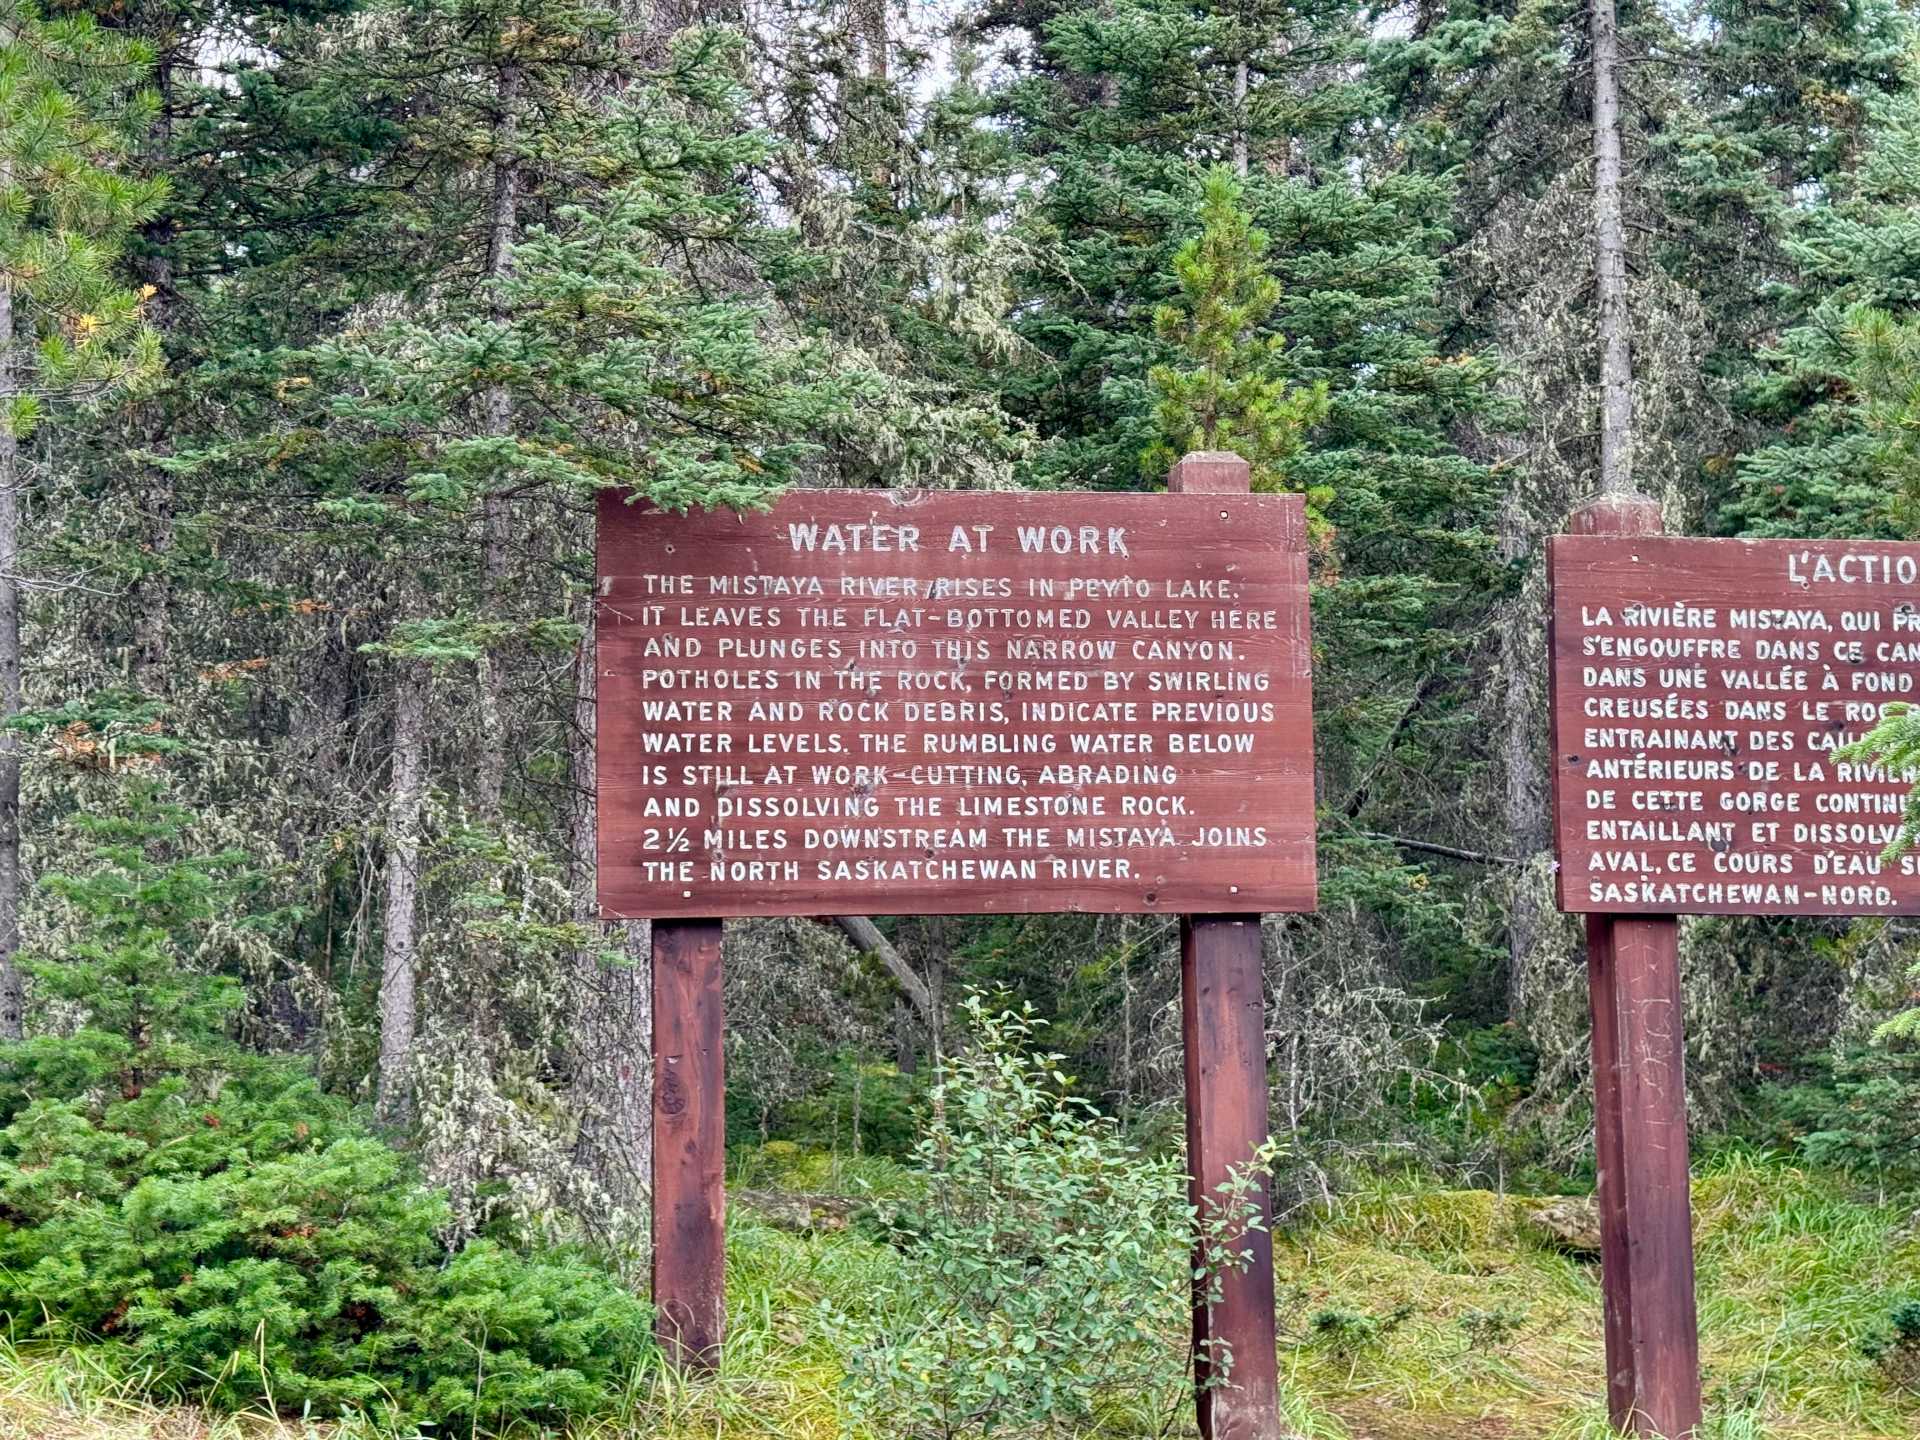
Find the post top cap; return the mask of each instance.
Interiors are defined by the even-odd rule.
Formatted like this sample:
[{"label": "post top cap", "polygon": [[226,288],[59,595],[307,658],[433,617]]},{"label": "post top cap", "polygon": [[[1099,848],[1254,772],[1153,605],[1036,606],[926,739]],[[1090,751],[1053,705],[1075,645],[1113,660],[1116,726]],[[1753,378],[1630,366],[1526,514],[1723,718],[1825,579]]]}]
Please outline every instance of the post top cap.
[{"label": "post top cap", "polygon": [[1630,536],[1637,535],[1656,535],[1664,532],[1663,510],[1659,501],[1641,494],[1601,494],[1585,501],[1568,516],[1565,529],[1569,534]]},{"label": "post top cap", "polygon": [[1250,489],[1250,463],[1232,451],[1198,451],[1188,453],[1172,466],[1167,477],[1167,490],[1176,493],[1248,493]]}]

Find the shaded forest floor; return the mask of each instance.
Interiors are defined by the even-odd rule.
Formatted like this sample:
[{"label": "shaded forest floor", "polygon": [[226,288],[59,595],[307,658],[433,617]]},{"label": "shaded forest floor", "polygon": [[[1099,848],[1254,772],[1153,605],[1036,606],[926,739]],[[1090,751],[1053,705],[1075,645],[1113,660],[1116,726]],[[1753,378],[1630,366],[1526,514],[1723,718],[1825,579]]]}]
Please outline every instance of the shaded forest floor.
[{"label": "shaded forest floor", "polygon": [[[1590,1262],[1556,1251],[1527,1220],[1528,1198],[1434,1188],[1412,1179],[1378,1183],[1277,1247],[1284,1367],[1294,1425],[1305,1440],[1599,1440],[1602,1435],[1598,1272]],[[1920,1269],[1920,1218],[1851,1194],[1839,1180],[1737,1156],[1708,1166],[1694,1188],[1704,1350],[1714,1440],[1863,1440],[1920,1435],[1920,1396],[1892,1392],[1860,1343],[1884,1322],[1895,1291]],[[841,1361],[811,1322],[821,1300],[855,1299],[891,1261],[891,1251],[827,1213],[816,1231],[777,1228],[736,1205],[730,1237],[731,1338],[724,1372],[714,1384],[679,1385],[656,1375],[636,1384],[625,1412],[579,1427],[573,1440],[732,1436],[827,1440],[840,1434],[836,1393]],[[110,1376],[86,1351],[24,1354],[0,1346],[0,1440],[373,1440],[358,1428],[228,1416],[150,1404],[136,1379]],[[807,1191],[887,1187],[890,1168],[878,1161],[846,1165],[777,1145],[735,1178]]]}]

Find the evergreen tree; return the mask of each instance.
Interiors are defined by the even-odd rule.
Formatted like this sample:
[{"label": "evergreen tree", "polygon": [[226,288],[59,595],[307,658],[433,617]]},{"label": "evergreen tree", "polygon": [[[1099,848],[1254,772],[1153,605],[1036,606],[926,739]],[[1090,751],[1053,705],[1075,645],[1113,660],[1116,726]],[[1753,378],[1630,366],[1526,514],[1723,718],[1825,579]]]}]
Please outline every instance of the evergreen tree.
[{"label": "evergreen tree", "polygon": [[1756,340],[1778,322],[1780,297],[1767,287],[1791,280],[1797,267],[1785,244],[1803,213],[1821,206],[1838,179],[1856,166],[1875,104],[1905,88],[1901,65],[1909,39],[1907,23],[1887,0],[1854,0],[1814,7],[1783,4],[1778,0],[1713,0],[1703,7],[1699,29],[1667,38],[1659,50],[1689,59],[1693,84],[1655,131],[1649,146],[1665,216],[1654,250],[1664,266],[1700,292],[1716,329],[1713,371],[1737,379],[1747,372]]},{"label": "evergreen tree", "polygon": [[82,1032],[70,1042],[46,1043],[23,1059],[30,1072],[54,1059],[84,1057],[101,1068],[86,1083],[108,1083],[130,1100],[158,1078],[198,1074],[228,1055],[227,1028],[242,998],[235,978],[199,967],[194,961],[218,915],[242,932],[254,923],[246,896],[259,886],[240,851],[180,854],[190,817],[166,797],[162,783],[148,776],[154,757],[134,748],[118,761],[131,772],[123,794],[111,794],[112,779],[96,787],[96,808],[69,821],[79,868],[46,876],[42,883],[69,917],[52,952],[30,962],[39,993],[84,1015]]},{"label": "evergreen tree", "polygon": [[[1371,72],[1390,95],[1392,122],[1377,132],[1382,152],[1423,173],[1457,177],[1456,242],[1448,263],[1449,346],[1495,348],[1504,360],[1500,382],[1515,428],[1461,430],[1467,451],[1500,467],[1500,552],[1518,582],[1474,659],[1484,700],[1485,783],[1469,786],[1457,843],[1527,860],[1511,869],[1492,923],[1509,956],[1504,1009],[1555,1063],[1542,1089],[1577,1094],[1587,1001],[1572,960],[1580,933],[1557,916],[1551,899],[1550,790],[1546,753],[1544,540],[1596,486],[1595,310],[1590,235],[1591,59],[1584,6],[1496,2],[1417,8],[1407,34],[1380,39]],[[1905,32],[1892,8],[1868,2],[1802,10],[1714,4],[1697,25],[1666,6],[1623,4],[1619,11],[1624,229],[1632,342],[1635,472],[1643,489],[1662,498],[1674,527],[1720,526],[1718,491],[1756,417],[1733,400],[1795,280],[1794,231],[1819,210],[1857,154],[1862,120],[1889,90],[1888,56]],[[1703,1112],[1725,1113],[1750,1072],[1749,1038],[1725,1034],[1725,993],[1755,982],[1753,967],[1729,961],[1710,981],[1705,965],[1691,969],[1689,1034],[1697,1038],[1695,1092]]]},{"label": "evergreen tree", "polygon": [[[45,18],[25,0],[7,0],[0,8],[0,724],[23,708],[21,669],[23,520],[32,469],[20,453],[53,401],[97,398],[150,372],[157,358],[156,340],[139,315],[141,296],[120,282],[113,265],[135,226],[155,212],[163,187],[129,178],[118,164],[152,103],[137,87],[147,57],[140,49],[102,33],[83,17]],[[21,893],[21,761],[18,736],[0,732],[0,1040],[22,1034],[23,992],[15,955],[19,946]]]},{"label": "evergreen tree", "polygon": [[[646,1123],[645,927],[624,938],[610,965],[592,929],[591,651],[585,648],[594,498],[615,485],[669,507],[754,504],[816,464],[875,381],[859,356],[791,332],[777,309],[776,283],[802,262],[789,234],[761,222],[742,178],[767,161],[770,139],[743,121],[737,43],[720,32],[688,32],[658,75],[637,71],[609,13],[588,6],[397,4],[316,65],[309,82],[323,94],[370,93],[374,110],[414,103],[419,144],[386,156],[359,183],[378,194],[358,210],[363,233],[403,261],[375,273],[334,332],[257,358],[263,403],[251,432],[168,462],[209,490],[246,491],[303,560],[258,555],[262,573],[369,576],[363,595],[327,594],[324,605],[353,610],[346,657],[381,696],[383,812],[346,815],[380,865],[377,985],[342,999],[355,1034],[379,1032],[377,1097],[390,1120],[419,1116],[433,1173],[453,1185],[463,1224],[476,1220],[480,1184],[503,1172],[539,1170],[554,1207],[574,1211],[645,1195],[645,1134],[623,1138],[617,1159],[595,1150],[599,1115]],[[383,42],[391,26],[436,40],[400,54]]]},{"label": "evergreen tree", "polygon": [[[1188,365],[1159,364],[1148,375],[1158,399],[1155,415],[1163,438],[1148,450],[1143,461],[1149,481],[1162,476],[1181,455],[1198,450],[1232,450],[1249,462],[1254,491],[1287,489],[1288,464],[1302,450],[1307,430],[1327,415],[1327,382],[1305,389],[1290,388],[1286,379],[1285,336],[1261,330],[1281,299],[1281,286],[1262,266],[1270,242],[1240,204],[1241,191],[1230,170],[1217,166],[1204,181],[1201,234],[1184,243],[1172,261],[1180,286],[1180,300],[1157,309],[1153,325],[1158,338],[1176,348]],[[1307,496],[1310,526],[1324,534],[1329,493],[1323,489]]]},{"label": "evergreen tree", "polygon": [[1008,322],[1012,269],[1024,247],[1006,218],[1013,183],[1007,144],[987,121],[993,101],[981,88],[982,55],[962,37],[953,41],[939,67],[929,37],[912,33],[888,6],[862,6],[846,26],[816,27],[805,7],[754,33],[750,110],[775,142],[760,165],[796,232],[793,262],[771,277],[789,325],[829,342],[872,372],[876,386],[812,467],[821,480],[848,485],[1003,486],[1027,436],[1000,406],[991,373],[1014,357],[1020,345]]},{"label": "evergreen tree", "polygon": [[[1920,314],[1920,96],[1911,90],[1874,103],[1872,137],[1857,166],[1836,181],[1831,202],[1798,215],[1784,243],[1798,271],[1795,283],[1775,287],[1772,303],[1794,321],[1757,356],[1767,367],[1744,388],[1743,405],[1755,424],[1768,426],[1772,438],[1743,455],[1730,471],[1717,518],[1722,527],[1751,534],[1904,537],[1912,533],[1902,478],[1887,468],[1887,369],[1876,357],[1890,354],[1905,322]],[[1863,331],[1862,317],[1882,311]]]},{"label": "evergreen tree", "polygon": [[[1256,397],[1275,379],[1300,398],[1301,447],[1285,459],[1285,484],[1310,496],[1326,524],[1315,556],[1316,709],[1325,906],[1360,920],[1338,928],[1289,922],[1304,960],[1275,991],[1426,981],[1477,951],[1463,933],[1458,891],[1426,872],[1412,843],[1436,842],[1435,814],[1454,822],[1465,773],[1451,769],[1449,738],[1469,724],[1474,697],[1464,678],[1465,637],[1479,630],[1501,582],[1490,551],[1494,477],[1454,443],[1487,419],[1492,366],[1471,347],[1442,348],[1447,319],[1438,302],[1452,197],[1448,181],[1380,162],[1363,144],[1383,104],[1357,64],[1362,38],[1355,9],[1339,4],[1238,8],[1162,0],[988,10],[973,33],[1020,22],[1034,41],[1007,40],[1019,65],[996,92],[1026,185],[1017,229],[1025,252],[1012,316],[1024,349],[992,376],[1009,410],[1034,427],[1040,443],[1023,476],[1040,488],[1119,488],[1141,484],[1141,456],[1168,442],[1153,371],[1194,369],[1190,335],[1155,331],[1156,313],[1181,304],[1183,280],[1175,260],[1204,210],[1209,167],[1226,166],[1242,188],[1240,205],[1269,245],[1243,268],[1260,321],[1244,325],[1220,382]],[[1177,386],[1182,407],[1205,399],[1205,381]],[[1278,452],[1289,448],[1284,421],[1271,435]],[[1215,345],[1213,320],[1196,328]]]}]

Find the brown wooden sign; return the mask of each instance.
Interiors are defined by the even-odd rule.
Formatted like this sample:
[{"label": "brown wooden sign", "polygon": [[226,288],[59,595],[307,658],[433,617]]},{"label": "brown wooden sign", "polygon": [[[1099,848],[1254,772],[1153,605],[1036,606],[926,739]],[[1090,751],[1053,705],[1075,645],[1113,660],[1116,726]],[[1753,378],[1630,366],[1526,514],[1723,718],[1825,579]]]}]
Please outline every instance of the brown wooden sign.
[{"label": "brown wooden sign", "polygon": [[1554,766],[1560,904],[1568,911],[1623,913],[1825,914],[1920,913],[1920,853],[1883,863],[1881,853],[1897,836],[1913,777],[1836,760],[1832,752],[1867,733],[1890,703],[1920,700],[1920,546],[1889,543],[1774,541],[1563,535],[1551,539]]},{"label": "brown wooden sign", "polygon": [[665,513],[606,494],[599,524],[599,900],[605,917],[1108,911],[1307,911],[1315,906],[1308,589],[1302,505],[1299,496],[793,491],[766,513]]}]

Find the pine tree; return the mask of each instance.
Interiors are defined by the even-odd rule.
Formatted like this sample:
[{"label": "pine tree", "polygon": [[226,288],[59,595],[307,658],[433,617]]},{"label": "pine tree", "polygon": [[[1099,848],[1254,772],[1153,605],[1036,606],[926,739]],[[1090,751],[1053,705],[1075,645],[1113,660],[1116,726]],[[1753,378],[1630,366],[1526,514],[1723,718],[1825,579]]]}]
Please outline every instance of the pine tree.
[{"label": "pine tree", "polygon": [[[1300,389],[1288,385],[1285,336],[1262,329],[1282,298],[1280,284],[1262,265],[1271,242],[1241,205],[1241,188],[1230,169],[1216,166],[1204,181],[1200,234],[1184,243],[1173,259],[1181,298],[1156,310],[1153,329],[1160,340],[1175,348],[1184,364],[1161,363],[1149,372],[1162,439],[1147,450],[1143,463],[1148,479],[1160,478],[1181,455],[1198,450],[1231,450],[1249,462],[1254,491],[1286,490],[1289,462],[1302,450],[1308,430],[1325,416],[1329,407],[1327,381]],[[1330,493],[1323,487],[1307,495],[1310,526],[1324,536]]]},{"label": "pine tree", "polygon": [[[140,296],[120,283],[112,266],[133,228],[154,212],[164,194],[161,185],[130,179],[118,166],[152,102],[134,88],[147,58],[137,47],[115,41],[82,17],[44,18],[25,0],[5,0],[0,12],[0,725],[22,709],[21,665],[23,517],[32,472],[20,453],[53,402],[94,399],[142,378],[157,361],[157,343],[140,318]],[[22,983],[14,958],[19,945],[21,892],[21,764],[19,739],[0,733],[0,1039],[20,1038],[23,1021]]]},{"label": "pine tree", "polygon": [[1729,470],[1717,520],[1725,528],[1753,534],[1903,537],[1913,534],[1901,475],[1889,469],[1885,415],[1887,369],[1874,358],[1898,348],[1893,342],[1920,311],[1920,94],[1910,91],[1874,102],[1872,136],[1856,167],[1835,181],[1831,203],[1798,215],[1784,242],[1798,275],[1794,284],[1777,286],[1772,296],[1778,309],[1794,319],[1773,344],[1760,346],[1757,358],[1766,366],[1742,391],[1743,406],[1754,424],[1766,426],[1771,435]]},{"label": "pine tree", "polygon": [[[1018,23],[1034,40],[1007,39],[1019,65],[995,92],[1025,185],[1016,226],[1027,260],[1017,275],[1013,324],[1024,348],[993,375],[1008,410],[1033,427],[1040,441],[1022,476],[1037,488],[1122,488],[1142,484],[1142,455],[1168,442],[1153,369],[1199,370],[1153,322],[1163,307],[1181,308],[1182,280],[1174,259],[1195,232],[1212,166],[1227,167],[1241,187],[1240,207],[1269,244],[1245,272],[1262,319],[1246,328],[1220,381],[1255,396],[1276,379],[1315,417],[1303,447],[1284,458],[1284,484],[1309,496],[1327,523],[1315,555],[1316,714],[1326,907],[1360,919],[1339,929],[1292,921],[1302,963],[1287,984],[1356,988],[1428,973],[1474,951],[1446,880],[1436,885],[1400,840],[1429,841],[1458,818],[1465,774],[1451,768],[1451,743],[1473,711],[1462,662],[1502,583],[1492,559],[1492,473],[1460,452],[1454,437],[1487,422],[1492,366],[1474,345],[1443,346],[1447,320],[1438,300],[1453,197],[1447,178],[1410,173],[1364,146],[1383,104],[1357,63],[1363,36],[1356,10],[1341,3],[1234,7],[1171,0],[988,8],[974,33]],[[1290,449],[1282,404],[1272,456]],[[1178,403],[1206,402],[1204,379]]]},{"label": "pine tree", "polygon": [[[332,330],[255,356],[257,411],[242,434],[169,461],[207,491],[240,494],[276,527],[283,549],[255,560],[266,574],[366,577],[356,596],[323,579],[316,600],[346,612],[340,727],[353,724],[356,685],[379,696],[381,741],[370,753],[382,813],[350,807],[330,822],[361,836],[382,883],[375,905],[380,984],[341,999],[355,1034],[381,1033],[376,1092],[389,1119],[418,1115],[429,1167],[454,1186],[463,1224],[489,1172],[538,1170],[556,1211],[606,1205],[583,1195],[595,1183],[639,1200],[646,1180],[627,1161],[561,1150],[576,1119],[581,1147],[596,1150],[601,1117],[646,1121],[645,929],[610,966],[591,917],[592,835],[590,766],[572,677],[593,674],[579,647],[589,617],[593,501],[617,485],[665,506],[755,504],[818,462],[874,382],[860,358],[788,327],[773,283],[799,263],[791,235],[762,222],[743,177],[766,163],[771,141],[743,120],[737,41],[719,32],[689,32],[659,75],[637,71],[607,11],[533,4],[396,4],[367,19],[308,76],[318,95],[365,94],[374,113],[414,106],[414,145],[375,158],[351,235],[397,259],[371,272]],[[265,599],[295,626],[306,596],[281,589]],[[616,1137],[619,1155],[644,1154],[644,1135]],[[617,1038],[608,1016],[638,1018]],[[425,39],[396,52],[390,33]]]}]

